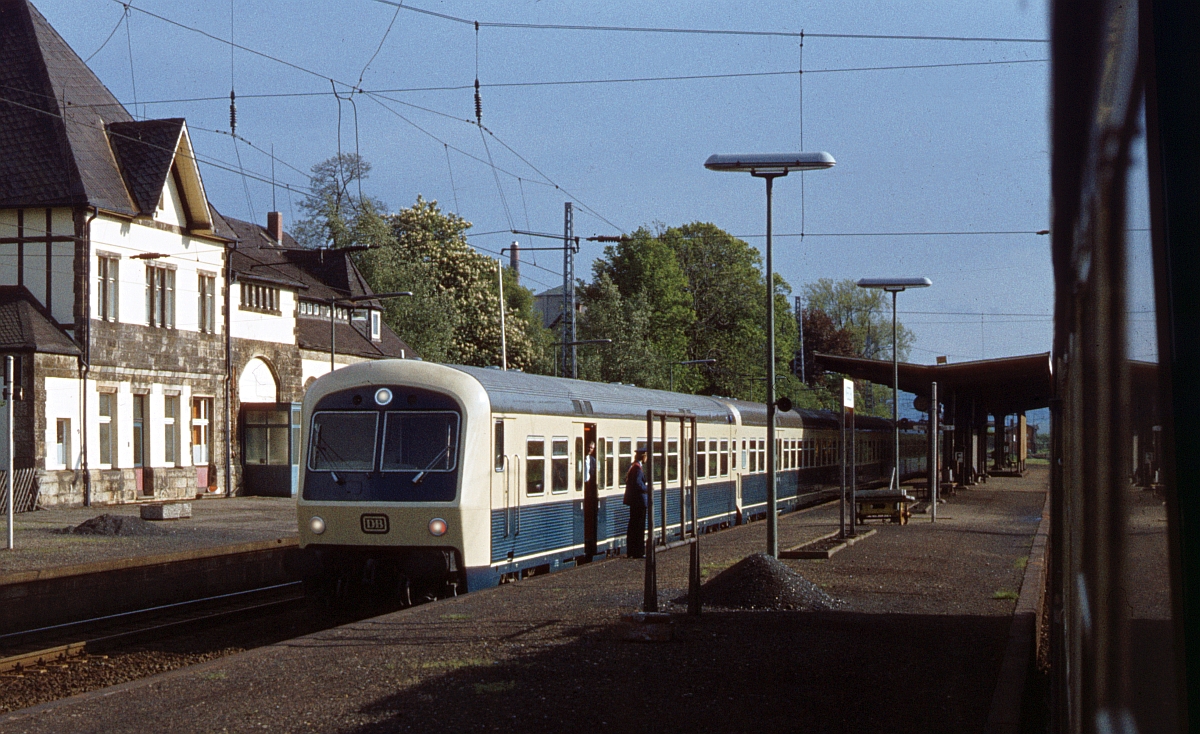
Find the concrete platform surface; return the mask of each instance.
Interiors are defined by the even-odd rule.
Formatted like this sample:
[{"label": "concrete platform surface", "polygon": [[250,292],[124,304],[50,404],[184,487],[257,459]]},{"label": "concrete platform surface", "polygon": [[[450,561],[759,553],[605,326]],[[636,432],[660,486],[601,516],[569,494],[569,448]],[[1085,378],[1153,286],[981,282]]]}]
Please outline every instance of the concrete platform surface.
[{"label": "concrete platform surface", "polygon": [[16,515],[14,551],[0,547],[0,584],[5,583],[5,576],[29,572],[214,548],[282,538],[297,538],[295,498],[236,497],[231,498],[208,498],[191,502],[192,514],[190,518],[150,522],[162,534],[143,536],[106,536],[69,534],[62,531],[105,513],[140,519],[141,504],[41,510]]},{"label": "concrete platform surface", "polygon": [[[0,716],[0,730],[7,732],[279,731],[294,732],[632,731],[979,732],[985,728],[1032,542],[1045,504],[1047,471],[960,492],[940,513],[937,524],[883,525],[876,533],[826,561],[784,561],[844,603],[828,612],[711,610],[695,618],[680,614],[686,607],[668,604],[674,628],[658,642],[636,640],[621,617],[640,609],[644,563],[621,558],[431,603],[127,684]],[[758,522],[701,538],[701,565],[707,578],[765,547],[765,523]],[[837,503],[780,518],[780,547],[791,547],[836,529]],[[660,599],[673,600],[686,590],[689,550],[682,548],[659,554]]]}]

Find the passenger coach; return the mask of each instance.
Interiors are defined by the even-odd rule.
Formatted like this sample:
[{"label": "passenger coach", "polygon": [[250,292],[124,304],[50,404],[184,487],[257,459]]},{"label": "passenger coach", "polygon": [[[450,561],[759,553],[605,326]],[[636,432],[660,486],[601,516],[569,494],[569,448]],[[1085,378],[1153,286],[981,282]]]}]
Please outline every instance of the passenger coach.
[{"label": "passenger coach", "polygon": [[[438,365],[409,359],[358,363],[322,377],[309,388],[303,407],[302,470],[298,500],[300,543],[311,563],[310,586],[328,593],[364,584],[383,594],[439,596],[494,585],[504,580],[621,552],[629,511],[622,503],[624,479],[636,448],[646,446],[647,410],[695,416],[696,436],[682,436],[677,422],[653,441],[657,467],[666,473],[668,534],[679,532],[679,482],[696,475],[699,523],[702,529],[734,524],[766,512],[766,410],[762,404],[482,368]],[[838,423],[832,414],[816,411],[778,413],[779,508],[817,499],[838,483]],[[869,430],[859,433],[861,479],[880,475],[888,434]],[[588,446],[595,446],[596,472],[586,470]],[[662,500],[661,472],[655,483],[656,508]],[[696,460],[689,467],[693,440]]]}]

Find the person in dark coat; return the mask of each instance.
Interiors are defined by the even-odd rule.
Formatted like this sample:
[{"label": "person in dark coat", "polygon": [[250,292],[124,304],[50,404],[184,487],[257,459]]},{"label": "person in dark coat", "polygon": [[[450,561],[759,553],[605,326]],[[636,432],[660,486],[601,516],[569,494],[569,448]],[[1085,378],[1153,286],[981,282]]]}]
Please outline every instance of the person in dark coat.
[{"label": "person in dark coat", "polygon": [[639,449],[634,456],[634,461],[630,468],[626,478],[626,487],[623,501],[630,509],[627,533],[627,557],[632,558],[643,558],[645,554],[646,522],[646,511],[649,501],[649,494],[642,465],[646,452]]}]

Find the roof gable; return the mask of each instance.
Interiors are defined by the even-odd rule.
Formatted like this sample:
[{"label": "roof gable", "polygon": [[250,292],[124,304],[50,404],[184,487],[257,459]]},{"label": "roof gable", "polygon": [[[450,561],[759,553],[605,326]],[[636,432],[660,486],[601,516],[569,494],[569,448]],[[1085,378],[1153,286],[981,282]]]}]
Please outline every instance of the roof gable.
[{"label": "roof gable", "polygon": [[109,147],[105,127],[108,123],[132,120],[129,114],[39,12],[24,0],[0,0],[0,80],[7,103],[0,103],[0,207],[94,205],[119,213],[133,214],[133,205]]},{"label": "roof gable", "polygon": [[213,226],[185,122],[182,118],[136,121],[112,123],[106,128],[126,185],[132,196],[137,215],[154,216],[158,209],[158,203],[165,196],[169,196],[168,188],[174,176],[186,216],[188,228],[206,232],[212,231]]}]

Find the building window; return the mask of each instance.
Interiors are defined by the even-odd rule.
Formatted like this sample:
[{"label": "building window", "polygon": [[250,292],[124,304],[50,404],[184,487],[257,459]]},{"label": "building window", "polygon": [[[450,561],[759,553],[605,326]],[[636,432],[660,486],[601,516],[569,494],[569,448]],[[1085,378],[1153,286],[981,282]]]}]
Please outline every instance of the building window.
[{"label": "building window", "polygon": [[197,466],[205,466],[209,464],[210,457],[211,435],[210,423],[213,409],[213,398],[196,397],[192,401],[192,442],[193,464]]},{"label": "building window", "polygon": [[99,460],[102,467],[111,468],[116,466],[116,397],[116,393],[99,393]]},{"label": "building window", "polygon": [[147,323],[151,327],[170,328],[175,328],[175,271],[170,268],[156,264],[147,266],[146,279],[146,301]]},{"label": "building window", "polygon": [[57,464],[62,468],[67,469],[71,469],[71,422],[69,418],[59,418],[56,422],[56,456]]},{"label": "building window", "polygon": [[100,320],[116,322],[118,320],[119,264],[119,258],[115,256],[102,255],[98,257],[98,315]]},{"label": "building window", "polygon": [[179,461],[179,436],[178,429],[179,407],[179,396],[165,396],[164,401],[164,462],[168,465],[173,465]]},{"label": "building window", "polygon": [[240,309],[245,310],[276,314],[280,314],[280,288],[249,283],[241,283],[241,298]]},{"label": "building window", "polygon": [[381,337],[381,314],[377,311],[372,310],[370,313],[370,327],[371,339],[374,341],[380,341]]},{"label": "building window", "polygon": [[263,465],[289,465],[289,417],[287,409],[270,409],[268,410],[244,410],[244,463]]},{"label": "building window", "polygon": [[215,308],[216,296],[216,279],[214,275],[200,273],[198,277],[198,328],[201,333],[216,333],[216,312]]}]

